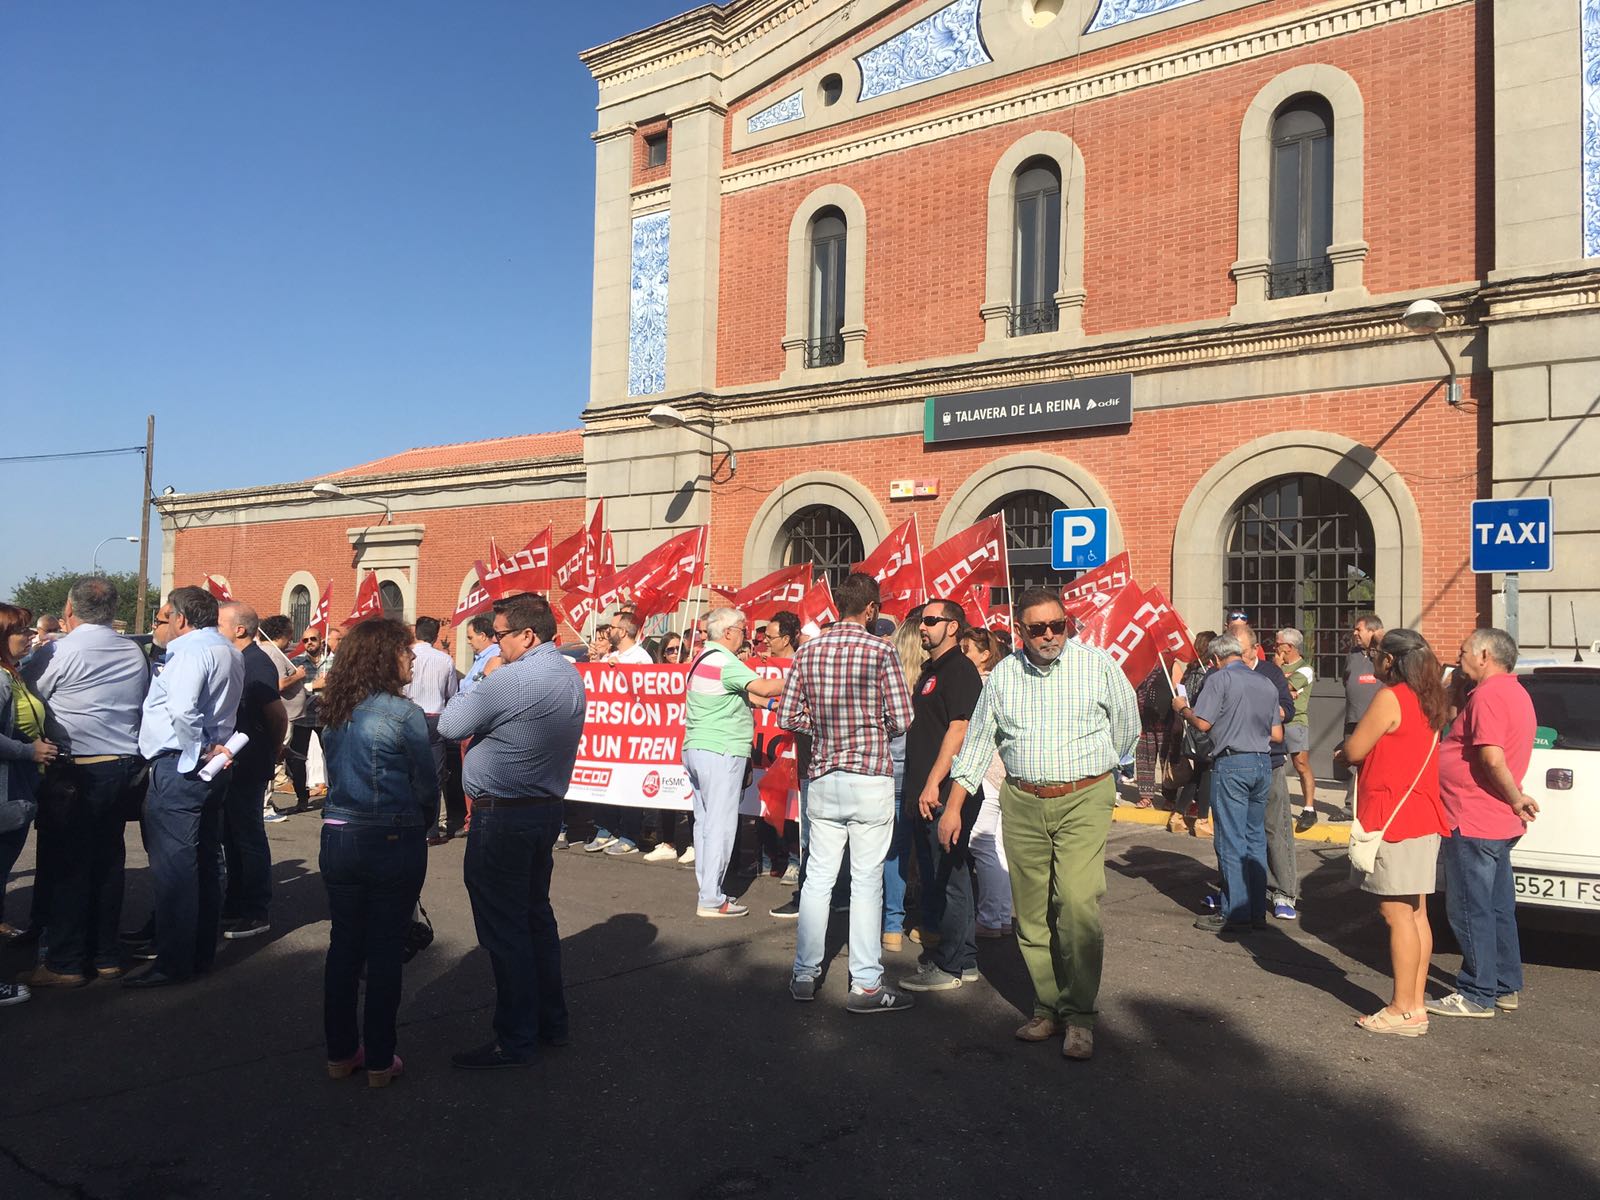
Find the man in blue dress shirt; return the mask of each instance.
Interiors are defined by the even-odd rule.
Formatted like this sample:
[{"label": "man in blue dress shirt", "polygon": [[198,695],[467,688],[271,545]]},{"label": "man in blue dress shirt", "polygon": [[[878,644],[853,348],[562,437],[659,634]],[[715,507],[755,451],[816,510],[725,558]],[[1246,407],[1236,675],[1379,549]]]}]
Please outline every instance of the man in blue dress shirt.
[{"label": "man in blue dress shirt", "polygon": [[144,705],[139,747],[151,768],[143,831],[155,886],[156,959],[152,967],[123,979],[123,987],[145,989],[183,982],[210,968],[219,936],[222,899],[222,806],[229,778],[224,771],[208,782],[199,773],[212,757],[229,754],[224,745],[233,734],[244,681],[244,664],[239,650],[218,631],[218,602],[204,587],[175,588],[155,617],[154,641],[167,652],[162,672],[153,680]]}]

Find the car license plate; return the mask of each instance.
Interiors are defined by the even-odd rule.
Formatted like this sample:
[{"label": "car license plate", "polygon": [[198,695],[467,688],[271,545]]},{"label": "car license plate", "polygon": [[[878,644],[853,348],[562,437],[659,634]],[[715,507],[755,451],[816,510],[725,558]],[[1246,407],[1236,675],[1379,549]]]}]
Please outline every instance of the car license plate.
[{"label": "car license plate", "polygon": [[1542,874],[1517,871],[1514,877],[1515,892],[1519,901],[1535,904],[1588,909],[1600,909],[1600,879]]}]

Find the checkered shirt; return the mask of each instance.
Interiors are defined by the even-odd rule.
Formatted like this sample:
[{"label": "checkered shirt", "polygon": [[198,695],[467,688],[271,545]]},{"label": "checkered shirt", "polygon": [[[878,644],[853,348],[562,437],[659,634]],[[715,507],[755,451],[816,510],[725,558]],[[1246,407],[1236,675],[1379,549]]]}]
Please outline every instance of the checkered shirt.
[{"label": "checkered shirt", "polygon": [[898,658],[890,644],[854,623],[839,622],[798,649],[776,715],[781,728],[814,735],[814,747],[806,777],[813,779],[835,770],[878,776],[893,776],[888,740],[908,728],[913,716],[912,699]]}]

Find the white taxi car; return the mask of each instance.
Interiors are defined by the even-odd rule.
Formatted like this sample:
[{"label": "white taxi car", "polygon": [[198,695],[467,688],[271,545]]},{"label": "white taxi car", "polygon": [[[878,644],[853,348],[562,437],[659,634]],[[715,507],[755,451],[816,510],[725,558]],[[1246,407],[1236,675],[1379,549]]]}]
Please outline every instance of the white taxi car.
[{"label": "white taxi car", "polygon": [[1511,854],[1518,905],[1534,907],[1600,912],[1600,663],[1574,663],[1563,665],[1519,665],[1517,675],[1532,697],[1539,729],[1523,790],[1537,801],[1541,810]]}]

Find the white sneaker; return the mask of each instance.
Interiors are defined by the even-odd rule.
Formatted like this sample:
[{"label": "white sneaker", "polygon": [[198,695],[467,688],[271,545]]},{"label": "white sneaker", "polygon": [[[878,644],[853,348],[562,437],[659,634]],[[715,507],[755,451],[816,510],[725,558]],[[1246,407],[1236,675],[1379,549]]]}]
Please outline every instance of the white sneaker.
[{"label": "white sneaker", "polygon": [[618,840],[615,836],[608,834],[603,835],[598,834],[583,846],[583,850],[588,853],[597,853],[605,850]]},{"label": "white sneaker", "polygon": [[286,821],[289,819],[288,815],[280,811],[274,806],[268,804],[263,811],[263,819],[264,823],[276,823]]},{"label": "white sneaker", "polygon": [[677,860],[679,865],[687,868],[693,866],[695,861],[695,851],[692,845],[684,850]]},{"label": "white sneaker", "polygon": [[678,854],[675,847],[668,843],[658,843],[658,844],[642,856],[642,861],[649,862],[674,862],[678,860]]},{"label": "white sneaker", "polygon": [[697,906],[696,915],[705,918],[736,918],[748,915],[748,907],[726,899],[719,907],[711,908]]}]

